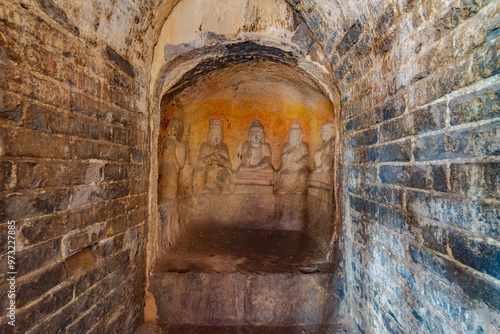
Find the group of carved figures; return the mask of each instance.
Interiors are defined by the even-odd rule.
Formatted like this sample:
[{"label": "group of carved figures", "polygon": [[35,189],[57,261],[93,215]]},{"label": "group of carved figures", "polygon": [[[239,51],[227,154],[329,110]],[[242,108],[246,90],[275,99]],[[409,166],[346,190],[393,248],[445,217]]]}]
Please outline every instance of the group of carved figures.
[{"label": "group of carved figures", "polygon": [[[320,129],[321,137],[323,142],[321,148],[313,154],[314,167],[311,171],[309,145],[303,141],[303,131],[299,123],[293,123],[290,128],[288,141],[282,146],[280,167],[275,172],[271,160],[271,146],[265,142],[264,129],[259,120],[253,120],[250,126],[248,140],[242,144],[241,152],[237,154],[241,162],[237,170],[233,171],[228,147],[223,141],[223,121],[212,117],[209,122],[208,140],[201,144],[195,165],[192,174],[192,184],[194,193],[227,193],[232,191],[235,181],[241,183],[247,182],[260,185],[266,184],[265,180],[270,180],[269,184],[274,184],[274,191],[280,194],[306,194],[309,184],[315,182],[326,187],[331,184],[332,169],[334,161],[334,123],[330,121],[323,123]],[[179,175],[185,166],[187,158],[187,146],[180,138],[183,130],[183,122],[177,118],[172,118],[167,127],[167,136],[163,143],[159,166],[159,193],[160,203],[174,199],[177,193],[179,181]]]}]

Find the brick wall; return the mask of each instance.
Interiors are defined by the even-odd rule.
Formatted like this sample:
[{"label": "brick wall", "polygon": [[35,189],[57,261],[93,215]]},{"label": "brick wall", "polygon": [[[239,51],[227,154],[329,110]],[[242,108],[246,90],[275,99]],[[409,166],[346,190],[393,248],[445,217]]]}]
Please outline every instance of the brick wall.
[{"label": "brick wall", "polygon": [[12,329],[6,322],[6,250],[7,220],[15,220],[17,233],[17,302],[16,333],[52,333],[62,329],[72,333],[133,333],[142,320],[147,202],[148,163],[145,136],[146,116],[139,106],[145,90],[144,75],[100,36],[79,29],[74,13],[65,11],[51,0],[29,2],[3,1],[0,11],[0,228],[2,234],[0,241],[0,332],[9,333]]},{"label": "brick wall", "polygon": [[[390,1],[360,6],[359,12],[337,7],[329,1],[291,1],[304,17],[329,56],[342,97],[344,168],[344,214],[346,283],[350,308],[350,331],[356,333],[494,333],[500,327],[500,158],[500,111],[499,3],[494,1]],[[339,20],[330,20],[336,14]]]}]

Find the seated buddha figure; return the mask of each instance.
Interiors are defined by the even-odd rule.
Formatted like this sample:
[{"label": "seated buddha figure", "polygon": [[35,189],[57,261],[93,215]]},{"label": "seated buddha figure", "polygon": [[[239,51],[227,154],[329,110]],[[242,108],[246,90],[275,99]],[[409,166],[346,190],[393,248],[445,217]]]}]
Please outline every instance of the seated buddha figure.
[{"label": "seated buddha figure", "polygon": [[208,140],[200,145],[200,147],[194,171],[193,187],[195,192],[204,193],[226,193],[230,191],[232,174],[231,167],[231,163],[228,146],[223,141],[223,121],[215,118],[210,118],[209,123]]},{"label": "seated buddha figure", "polygon": [[321,125],[320,130],[321,137],[323,142],[321,148],[314,153],[314,160],[315,168],[310,176],[310,180],[311,184],[316,181],[325,185],[330,185],[332,176],[332,170],[334,163],[335,149],[334,122],[328,121]]},{"label": "seated buddha figure", "polygon": [[289,133],[289,141],[282,146],[281,157],[281,164],[277,174],[276,187],[276,191],[280,194],[302,194],[307,193],[310,155],[309,150],[309,145],[302,141],[303,136],[303,132],[299,123],[292,123]]},{"label": "seated buddha figure", "polygon": [[253,120],[250,126],[248,140],[242,144],[241,153],[241,163],[238,169],[238,173],[243,173],[247,174],[255,172],[273,173],[274,170],[271,162],[271,148],[269,144],[264,141],[264,130],[259,120]]}]

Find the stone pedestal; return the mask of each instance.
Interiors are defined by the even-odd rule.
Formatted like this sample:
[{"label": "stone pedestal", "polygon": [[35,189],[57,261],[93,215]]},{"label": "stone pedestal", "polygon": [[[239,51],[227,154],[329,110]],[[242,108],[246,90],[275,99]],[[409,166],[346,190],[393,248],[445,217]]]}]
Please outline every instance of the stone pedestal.
[{"label": "stone pedestal", "polygon": [[308,195],[316,197],[324,201],[331,203],[333,193],[331,181],[331,176],[327,174],[323,173],[311,173],[309,176],[309,180]]},{"label": "stone pedestal", "polygon": [[250,193],[271,194],[273,193],[274,177],[274,172],[238,172],[234,179],[234,193]]}]

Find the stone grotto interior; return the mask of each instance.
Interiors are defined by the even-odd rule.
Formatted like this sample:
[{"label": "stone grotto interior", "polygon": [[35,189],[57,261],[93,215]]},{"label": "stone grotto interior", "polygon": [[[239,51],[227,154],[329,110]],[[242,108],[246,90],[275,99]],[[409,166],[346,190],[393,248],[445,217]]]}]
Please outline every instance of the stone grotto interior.
[{"label": "stone grotto interior", "polygon": [[500,0],[478,0],[4,0],[0,5],[0,252],[0,333],[113,333],[118,334],[207,333],[261,334],[408,333],[500,333]]}]

